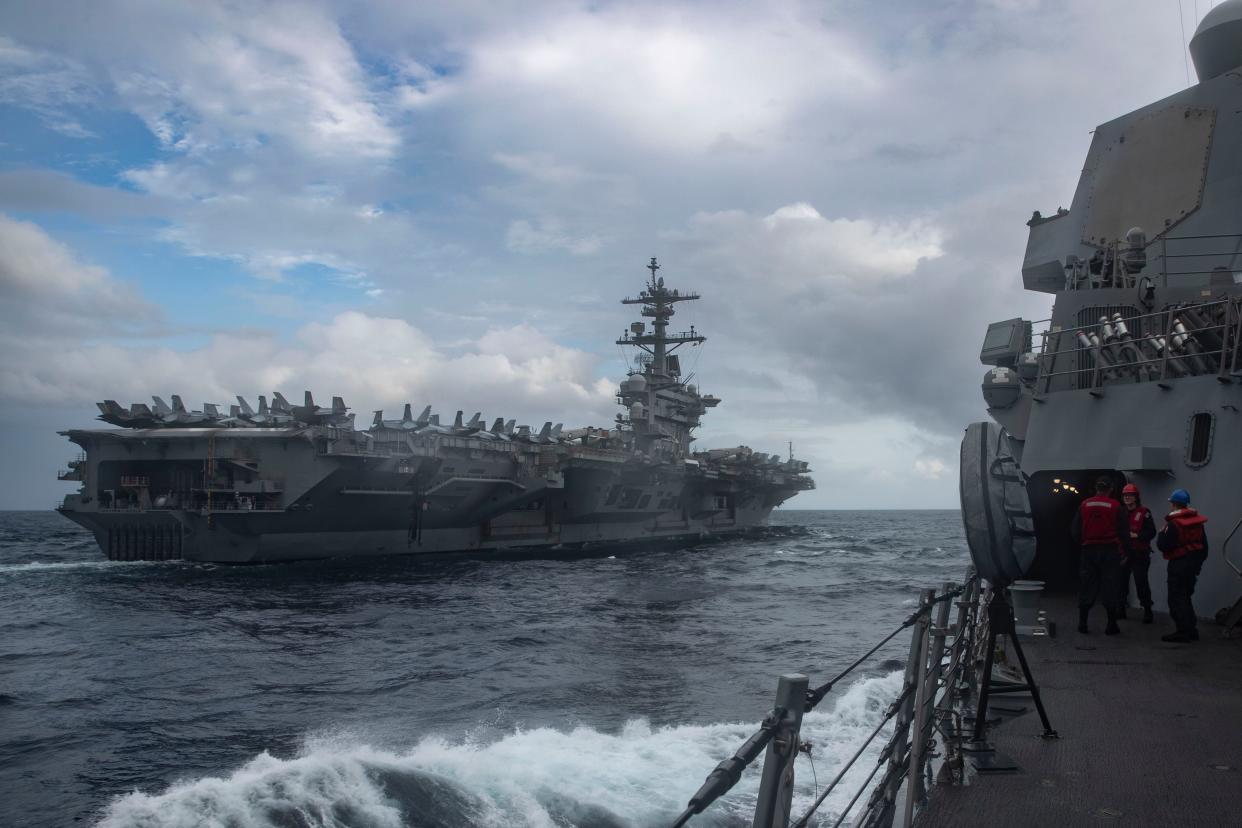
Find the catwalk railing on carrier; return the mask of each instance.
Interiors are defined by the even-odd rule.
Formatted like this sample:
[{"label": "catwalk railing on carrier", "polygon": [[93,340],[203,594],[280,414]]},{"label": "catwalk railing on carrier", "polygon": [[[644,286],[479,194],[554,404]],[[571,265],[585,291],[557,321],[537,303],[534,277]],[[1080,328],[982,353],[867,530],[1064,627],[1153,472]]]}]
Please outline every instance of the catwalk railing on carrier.
[{"label": "catwalk railing on carrier", "polygon": [[[985,722],[988,693],[1033,689],[1022,653],[1013,636],[1012,609],[1002,596],[983,586],[972,570],[961,584],[944,583],[940,590],[923,589],[917,609],[886,637],[832,679],[812,689],[806,675],[792,674],[780,676],[775,706],[752,737],[712,771],[673,825],[682,827],[735,785],[745,768],[766,749],[753,826],[759,828],[854,825],[869,828],[911,825],[938,773],[942,782],[962,778],[964,749],[980,745],[984,722],[972,723],[970,699],[979,698],[979,717]],[[800,753],[810,754],[813,746],[799,739],[802,716],[820,703],[832,690],[907,628],[912,631],[902,690],[886,709],[879,722],[848,759],[835,769],[835,776],[801,814],[793,813],[794,764]],[[869,774],[838,813],[819,815],[819,809],[878,738],[884,740]],[[998,648],[996,633],[1008,635],[1031,686],[1011,683],[1005,690],[987,681]],[[1045,723],[1045,735],[1054,736],[1035,690],[1036,704]]]}]

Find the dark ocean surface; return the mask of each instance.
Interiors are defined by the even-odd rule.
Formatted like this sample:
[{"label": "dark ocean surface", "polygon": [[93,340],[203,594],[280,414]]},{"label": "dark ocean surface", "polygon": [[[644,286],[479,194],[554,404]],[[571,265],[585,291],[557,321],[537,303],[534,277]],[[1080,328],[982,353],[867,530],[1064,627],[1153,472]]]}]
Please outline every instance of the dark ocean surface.
[{"label": "dark ocean surface", "polygon": [[[584,558],[332,561],[256,567],[104,561],[90,535],[52,512],[0,512],[0,825],[204,828],[460,826],[645,826],[671,823],[716,763],[732,754],[771,707],[778,672],[802,671],[822,681],[893,629],[909,612],[920,588],[963,577],[968,560],[957,511],[784,511],[764,536],[681,548],[628,549]],[[872,726],[897,690],[909,635],[904,635],[808,716],[802,734],[814,743],[813,765],[799,758],[797,814]],[[690,825],[749,826],[759,774],[753,767],[733,793]],[[823,813],[843,807],[853,790],[840,790]],[[874,764],[864,759],[858,782]]]}]

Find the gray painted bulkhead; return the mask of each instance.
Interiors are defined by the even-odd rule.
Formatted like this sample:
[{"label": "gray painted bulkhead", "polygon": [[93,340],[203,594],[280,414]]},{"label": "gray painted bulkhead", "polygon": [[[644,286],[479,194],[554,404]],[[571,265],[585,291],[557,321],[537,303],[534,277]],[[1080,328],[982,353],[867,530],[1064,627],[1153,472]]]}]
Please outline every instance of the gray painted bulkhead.
[{"label": "gray painted bulkhead", "polygon": [[[1045,340],[1038,329],[1032,346],[1039,359],[1039,378],[1025,377],[1015,402],[990,408],[988,413],[1014,437],[1041,536],[1036,575],[1069,571],[1077,554],[1062,528],[1097,474],[1110,473],[1138,484],[1159,528],[1168,509],[1167,496],[1178,487],[1191,491],[1194,506],[1207,516],[1211,550],[1194,597],[1198,614],[1207,618],[1242,595],[1242,581],[1222,557],[1224,540],[1242,519],[1242,327],[1204,328],[1200,343],[1226,336],[1222,354],[1183,372],[1154,360],[1152,367],[1097,373],[1076,340],[1077,330],[1103,330],[1098,317],[1120,313],[1124,320],[1153,315],[1131,326],[1162,332],[1185,306],[1210,304],[1233,326],[1242,316],[1242,106],[1242,73],[1232,70],[1097,127],[1070,210],[1032,218],[1022,277],[1027,289],[1056,294]],[[1112,246],[1120,260],[1129,228],[1139,226],[1146,232],[1145,266],[1117,288],[1069,278],[1066,266]],[[1195,415],[1211,415],[1207,460],[1190,457]],[[1150,579],[1158,606],[1166,603],[1164,562],[1154,554]],[[1082,495],[1063,490],[1053,496],[1054,480],[1073,485]],[[1242,561],[1242,544],[1235,535],[1234,562]]]}]

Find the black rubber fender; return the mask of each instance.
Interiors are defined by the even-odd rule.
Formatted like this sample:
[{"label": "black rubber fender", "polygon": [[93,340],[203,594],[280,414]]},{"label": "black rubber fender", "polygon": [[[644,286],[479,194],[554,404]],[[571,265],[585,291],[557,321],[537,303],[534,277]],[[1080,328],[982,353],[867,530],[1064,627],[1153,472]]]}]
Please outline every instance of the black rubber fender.
[{"label": "black rubber fender", "polygon": [[1024,476],[1014,456],[1008,434],[994,422],[978,422],[968,425],[961,445],[960,460],[960,502],[966,538],[977,573],[991,583],[1008,583],[1023,576],[1031,566],[1035,555],[1034,525]]}]

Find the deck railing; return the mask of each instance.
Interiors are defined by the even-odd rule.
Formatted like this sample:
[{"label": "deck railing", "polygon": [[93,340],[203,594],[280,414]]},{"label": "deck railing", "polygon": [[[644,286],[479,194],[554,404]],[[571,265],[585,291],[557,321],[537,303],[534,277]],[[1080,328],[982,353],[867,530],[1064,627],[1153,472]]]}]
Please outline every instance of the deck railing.
[{"label": "deck railing", "polygon": [[1072,329],[1052,329],[1046,320],[1032,324],[1038,329],[1036,392],[1040,394],[1067,388],[1094,389],[1115,383],[1163,382],[1180,377],[1214,375],[1224,380],[1242,372],[1242,296],[1179,305],[1140,315],[1126,315],[1121,311],[1106,307],[1100,317]]},{"label": "deck railing", "polygon": [[1070,290],[1089,290],[1103,288],[1137,288],[1145,281],[1165,287],[1197,283],[1216,285],[1231,285],[1238,282],[1237,274],[1242,270],[1242,233],[1164,237],[1153,241],[1136,254],[1122,241],[1100,248],[1093,258],[1085,261],[1075,257],[1067,261],[1065,289]]},{"label": "deck railing", "polygon": [[[908,828],[913,824],[916,808],[925,802],[936,766],[960,774],[963,764],[961,745],[971,738],[961,719],[961,702],[978,692],[976,670],[988,641],[986,613],[981,613],[981,583],[971,570],[961,584],[944,583],[940,590],[923,589],[917,609],[901,625],[832,679],[812,689],[806,675],[792,674],[780,676],[775,706],[755,733],[733,756],[717,765],[673,825],[680,828],[734,786],[747,766],[767,749],[753,823],[754,828],[804,828],[872,744],[889,729],[889,734],[869,774],[840,812],[818,824],[839,827],[854,814],[853,825],[875,828],[896,825]],[[902,689],[873,729],[806,811],[799,815],[791,813],[795,759],[812,748],[798,739],[802,720],[830,691],[907,628],[913,630]],[[950,616],[955,605],[957,612],[951,625]],[[865,794],[865,804],[854,812]]]}]

